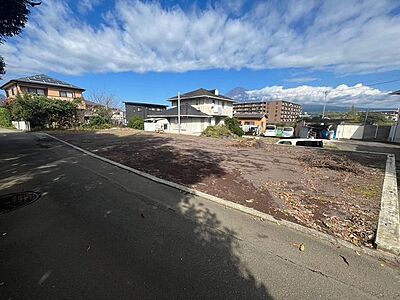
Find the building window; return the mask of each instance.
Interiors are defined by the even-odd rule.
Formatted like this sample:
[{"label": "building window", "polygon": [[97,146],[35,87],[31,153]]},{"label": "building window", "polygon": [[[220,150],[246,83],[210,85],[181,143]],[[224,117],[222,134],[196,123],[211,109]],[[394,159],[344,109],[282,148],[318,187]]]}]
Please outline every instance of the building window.
[{"label": "building window", "polygon": [[28,88],[27,90],[28,94],[39,95],[39,96],[43,96],[45,95],[45,91],[44,89]]},{"label": "building window", "polygon": [[59,91],[60,98],[61,97],[73,98],[73,94],[72,92],[64,91]]},{"label": "building window", "polygon": [[142,109],[139,107],[137,109],[138,112],[141,112]]},{"label": "building window", "polygon": [[6,89],[6,97],[8,98],[9,97],[9,93]]}]

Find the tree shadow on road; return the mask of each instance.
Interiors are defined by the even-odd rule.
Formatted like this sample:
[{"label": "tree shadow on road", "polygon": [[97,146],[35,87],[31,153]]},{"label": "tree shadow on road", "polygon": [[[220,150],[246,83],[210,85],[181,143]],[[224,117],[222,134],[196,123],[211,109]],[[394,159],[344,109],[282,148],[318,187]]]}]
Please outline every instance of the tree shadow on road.
[{"label": "tree shadow on road", "polygon": [[[103,299],[190,299],[194,298],[231,299],[271,299],[266,287],[253,273],[250,266],[243,260],[242,245],[237,232],[223,224],[223,220],[206,205],[196,202],[193,197],[147,180],[108,164],[98,161],[48,138],[38,139],[33,135],[13,133],[0,141],[1,152],[0,179],[1,194],[30,190],[42,192],[42,198],[30,205],[6,214],[0,214],[0,231],[8,233],[6,237],[0,240],[2,263],[0,277],[3,282],[2,293],[5,297],[52,299],[59,297],[68,298]],[[188,174],[181,179],[187,183],[195,183],[205,176],[222,175],[223,171],[217,158],[200,149],[194,155],[206,159],[205,167],[200,167],[195,177]],[[164,149],[161,140],[146,140],[149,151],[154,147],[164,154],[171,151],[168,146]],[[185,168],[185,162],[193,157],[184,153],[175,154],[176,168]],[[145,164],[153,163],[143,157]]]}]

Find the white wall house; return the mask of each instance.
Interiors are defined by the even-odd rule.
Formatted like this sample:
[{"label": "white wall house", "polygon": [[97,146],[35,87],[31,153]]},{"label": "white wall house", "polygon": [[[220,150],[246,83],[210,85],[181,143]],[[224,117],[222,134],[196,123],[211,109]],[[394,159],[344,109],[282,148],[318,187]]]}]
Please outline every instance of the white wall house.
[{"label": "white wall house", "polygon": [[[211,90],[200,89],[183,94],[180,98],[181,109],[180,114],[181,118],[180,127],[180,134],[199,135],[209,126],[223,124],[225,117],[233,117],[233,104],[234,100],[219,94],[217,90]],[[147,119],[145,120],[145,130],[152,131],[156,131],[161,130],[165,132],[175,133],[179,133],[177,100],[178,96],[167,99],[171,102],[172,107],[164,111],[151,114],[149,114]],[[154,123],[154,126],[147,124],[146,123]]]}]

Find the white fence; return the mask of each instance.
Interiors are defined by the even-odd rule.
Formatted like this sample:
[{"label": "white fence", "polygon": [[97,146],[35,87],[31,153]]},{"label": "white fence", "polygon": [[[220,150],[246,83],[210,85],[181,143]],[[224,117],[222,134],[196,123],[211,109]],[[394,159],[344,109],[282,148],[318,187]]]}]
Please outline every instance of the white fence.
[{"label": "white fence", "polygon": [[389,142],[400,143],[400,124],[396,126],[392,126],[390,131],[388,140]]},{"label": "white fence", "polygon": [[365,125],[342,124],[337,126],[336,137],[338,139],[348,139],[365,140],[386,141],[391,142],[400,143],[400,125],[394,126]]},{"label": "white fence", "polygon": [[24,121],[12,121],[12,124],[16,129],[28,132],[29,131],[31,131],[30,124],[30,122]]},{"label": "white fence", "polygon": [[336,138],[339,139],[357,139],[361,140],[363,138],[364,126],[358,125],[354,125],[346,124],[344,125],[338,125],[336,133]]}]

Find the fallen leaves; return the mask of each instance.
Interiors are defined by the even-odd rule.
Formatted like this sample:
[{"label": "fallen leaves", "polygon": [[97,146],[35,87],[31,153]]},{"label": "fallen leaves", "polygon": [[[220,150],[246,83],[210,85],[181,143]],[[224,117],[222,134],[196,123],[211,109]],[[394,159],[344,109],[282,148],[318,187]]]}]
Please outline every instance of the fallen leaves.
[{"label": "fallen leaves", "polygon": [[325,168],[333,170],[340,171],[350,172],[356,174],[363,174],[364,170],[362,166],[358,163],[354,162],[354,161],[347,158],[343,155],[330,154],[326,153],[321,157],[317,157],[311,154],[303,156],[301,160],[305,164],[309,167],[316,168]]},{"label": "fallen leaves", "polygon": [[40,279],[39,278],[38,285],[42,285],[50,276],[52,274],[53,270],[49,270],[44,274],[43,275]]},{"label": "fallen leaves", "polygon": [[259,139],[246,138],[244,139],[238,140],[237,142],[233,143],[233,146],[236,147],[253,147],[260,148],[264,146],[265,145],[263,141]]},{"label": "fallen leaves", "polygon": [[346,257],[345,257],[342,255],[340,255],[340,256],[347,265],[348,266],[349,266],[349,262],[347,261]]},{"label": "fallen leaves", "polygon": [[372,207],[363,203],[360,198],[352,194],[352,190],[345,190],[340,184],[336,186],[338,191],[336,196],[332,196],[325,192],[325,188],[326,184],[322,185],[321,181],[304,178],[302,181],[302,185],[296,186],[285,181],[278,181],[268,180],[262,188],[266,190],[276,199],[280,200],[282,204],[274,210],[294,219],[298,223],[319,231],[323,231],[348,241],[358,246],[363,245],[373,248],[375,235],[376,221],[378,219],[379,209],[372,209]]},{"label": "fallen leaves", "polygon": [[298,248],[298,250],[302,252],[305,251],[305,246],[302,242],[301,244],[294,243],[293,246],[297,248]]},{"label": "fallen leaves", "polygon": [[104,218],[107,218],[112,212],[112,210],[109,210],[104,213]]}]

